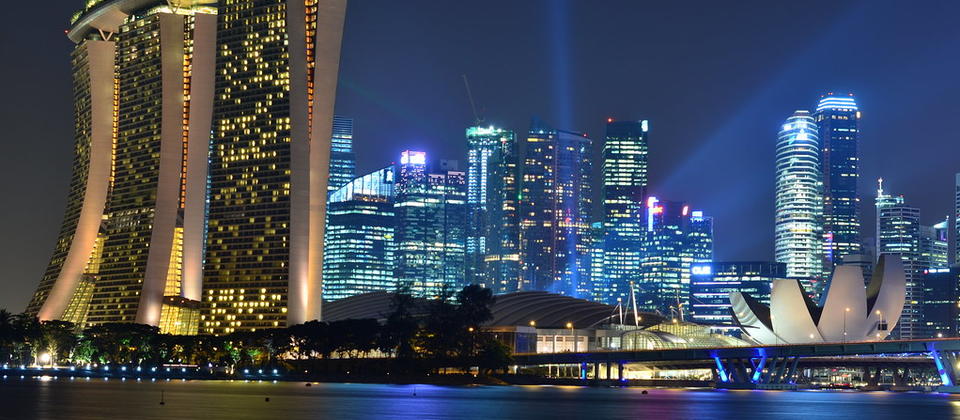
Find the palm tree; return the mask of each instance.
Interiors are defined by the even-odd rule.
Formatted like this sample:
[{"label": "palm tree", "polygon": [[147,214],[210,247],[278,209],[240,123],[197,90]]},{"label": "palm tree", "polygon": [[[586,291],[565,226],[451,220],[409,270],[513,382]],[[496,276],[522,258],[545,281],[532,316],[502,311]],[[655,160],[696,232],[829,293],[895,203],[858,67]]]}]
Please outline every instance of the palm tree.
[{"label": "palm tree", "polygon": [[13,316],[11,313],[4,309],[0,309],[0,363],[4,363],[9,361],[11,354],[11,349],[14,339]]}]

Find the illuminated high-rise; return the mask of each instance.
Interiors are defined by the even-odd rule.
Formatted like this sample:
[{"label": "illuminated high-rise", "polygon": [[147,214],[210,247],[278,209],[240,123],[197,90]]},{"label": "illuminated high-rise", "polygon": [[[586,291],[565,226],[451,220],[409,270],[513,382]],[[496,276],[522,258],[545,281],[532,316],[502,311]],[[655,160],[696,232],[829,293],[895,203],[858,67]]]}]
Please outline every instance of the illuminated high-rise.
[{"label": "illuminated high-rise", "polygon": [[589,251],[587,237],[590,227],[589,220],[591,201],[591,156],[592,142],[585,134],[553,129],[535,119],[526,137],[520,189],[520,216],[521,260],[524,267],[520,290],[538,290],[577,296],[589,274],[590,267],[586,260]]},{"label": "illuminated high-rise", "polygon": [[906,279],[906,297],[901,318],[892,334],[896,337],[903,339],[921,338],[923,334],[922,321],[922,303],[923,293],[922,276],[925,269],[922,248],[920,213],[918,208],[907,205],[902,195],[894,196],[884,192],[881,178],[876,198],[877,218],[877,243],[876,247],[878,255],[898,255],[903,262]]},{"label": "illuminated high-rise", "polygon": [[285,326],[320,318],[325,210],[328,191],[333,112],[346,0],[219,0],[218,5],[215,96],[210,160],[208,222],[203,289],[202,332],[217,334]]},{"label": "illuminated high-rise", "polygon": [[469,284],[481,284],[497,293],[516,291],[520,281],[518,201],[519,155],[515,134],[511,131],[491,126],[486,127],[474,126],[466,129],[468,149],[467,186],[467,225],[465,282]]},{"label": "illuminated high-rise", "polygon": [[955,197],[954,220],[953,241],[954,241],[953,248],[953,264],[960,264],[960,172],[955,175]]},{"label": "illuminated high-rise", "polygon": [[395,168],[391,166],[355,179],[333,192],[328,200],[328,222],[325,234],[323,301],[328,302],[372,291],[393,291],[396,287],[394,272],[394,239],[395,223],[394,200]]},{"label": "illuminated high-rise", "polygon": [[712,218],[705,217],[702,211],[694,211],[684,202],[662,201],[652,196],[647,198],[645,213],[645,228],[641,249],[639,273],[636,280],[632,282],[638,308],[642,310],[657,312],[673,317],[680,317],[689,312],[691,268],[694,264],[703,264],[713,262],[713,228]]},{"label": "illuminated high-rise", "polygon": [[647,187],[648,121],[615,121],[608,119],[602,155],[602,190],[601,203],[603,210],[604,243],[602,271],[595,281],[599,300],[615,306],[618,302],[627,302],[629,295],[629,282],[638,280],[644,229],[644,197]]},{"label": "illuminated high-rise", "polygon": [[775,261],[785,263],[788,277],[799,278],[806,291],[812,296],[820,295],[823,285],[823,187],[820,160],[821,153],[817,125],[808,111],[799,110],[786,120],[779,133],[776,151],[775,218]]},{"label": "illuminated high-rise", "polygon": [[834,265],[839,264],[845,255],[862,255],[860,229],[861,225],[859,215],[860,199],[857,188],[859,177],[859,122],[861,114],[852,95],[842,95],[826,94],[821,97],[813,116],[817,124],[820,143],[820,158],[823,186],[823,227],[825,263],[825,275],[829,275]]},{"label": "illuminated high-rise", "polygon": [[159,326],[166,332],[185,334],[196,333],[201,286],[201,273],[207,180],[207,159],[210,137],[218,9],[215,1],[103,1],[86,1],[86,7],[74,15],[67,37],[76,44],[72,56],[74,85],[75,149],[73,176],[64,219],[51,261],[26,311],[44,320],[61,319],[84,325],[114,322],[134,322]]},{"label": "illuminated high-rise", "polygon": [[353,150],[354,120],[351,118],[334,115],[333,120],[331,141],[330,164],[330,169],[328,189],[331,193],[345,185],[353,180],[355,176],[355,154]]},{"label": "illuminated high-rise", "polygon": [[452,293],[464,285],[464,266],[466,234],[466,202],[467,190],[465,174],[457,170],[456,161],[438,161],[428,166],[426,153],[417,151],[403,151],[396,172],[395,199],[394,209],[396,217],[395,234],[395,275],[398,285],[408,287],[413,295],[432,298],[439,296],[443,290]]},{"label": "illuminated high-rise", "polygon": [[933,225],[920,225],[920,240],[921,264],[926,269],[942,269],[950,267],[949,260],[949,251],[948,234],[949,216],[940,222]]},{"label": "illuminated high-rise", "polygon": [[691,317],[694,322],[711,325],[718,330],[734,333],[739,330],[731,314],[730,292],[743,292],[765,304],[769,304],[773,280],[786,279],[786,268],[783,263],[761,262],[714,262],[712,263],[694,263],[691,268]]}]

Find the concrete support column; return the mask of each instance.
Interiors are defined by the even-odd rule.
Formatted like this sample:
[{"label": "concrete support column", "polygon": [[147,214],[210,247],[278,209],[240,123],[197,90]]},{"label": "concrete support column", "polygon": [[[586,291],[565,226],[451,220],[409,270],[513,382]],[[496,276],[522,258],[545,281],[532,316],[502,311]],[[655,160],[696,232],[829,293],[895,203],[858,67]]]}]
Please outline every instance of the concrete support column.
[{"label": "concrete support column", "polygon": [[624,378],[624,366],[622,362],[618,362],[618,380],[623,380]]}]

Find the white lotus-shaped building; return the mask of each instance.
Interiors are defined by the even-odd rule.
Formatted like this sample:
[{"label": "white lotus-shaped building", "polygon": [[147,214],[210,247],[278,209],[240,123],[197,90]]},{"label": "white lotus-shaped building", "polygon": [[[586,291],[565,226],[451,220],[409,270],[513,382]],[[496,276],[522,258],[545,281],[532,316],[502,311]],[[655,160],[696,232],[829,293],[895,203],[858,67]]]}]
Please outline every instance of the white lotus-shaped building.
[{"label": "white lotus-shaped building", "polygon": [[831,342],[883,341],[897,324],[903,309],[906,290],[905,272],[900,257],[891,255],[881,255],[868,286],[864,287],[861,267],[851,265],[840,265],[836,267],[822,307],[818,307],[807,295],[797,279],[773,281],[769,307],[743,292],[731,292],[730,297],[734,319],[749,337],[761,344],[785,344]]}]

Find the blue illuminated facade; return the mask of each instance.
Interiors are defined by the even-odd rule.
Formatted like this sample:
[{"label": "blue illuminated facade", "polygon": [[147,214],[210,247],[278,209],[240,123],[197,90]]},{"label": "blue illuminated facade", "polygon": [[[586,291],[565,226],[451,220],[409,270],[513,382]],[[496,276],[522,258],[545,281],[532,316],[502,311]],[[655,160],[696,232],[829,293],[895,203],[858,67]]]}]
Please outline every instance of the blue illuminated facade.
[{"label": "blue illuminated facade", "polygon": [[376,291],[393,291],[396,287],[394,272],[394,234],[395,226],[394,199],[395,167],[391,166],[355,179],[333,192],[328,199],[328,219],[325,235],[325,248],[323,266],[323,301],[332,301],[364,293]]},{"label": "blue illuminated facade", "polygon": [[613,305],[629,302],[630,281],[636,281],[640,273],[641,253],[644,231],[644,202],[647,185],[648,155],[648,121],[615,121],[608,119],[602,156],[602,199],[604,237],[602,269],[595,280],[596,298],[602,302]]},{"label": "blue illuminated facade", "polygon": [[684,318],[689,311],[690,297],[691,267],[696,263],[710,263],[713,258],[713,246],[712,219],[704,216],[701,211],[692,211],[688,205],[682,202],[662,201],[655,197],[648,197],[646,208],[646,228],[642,245],[642,253],[639,278],[634,284],[637,303],[639,310],[658,312],[672,318]]},{"label": "blue illuminated facade", "polygon": [[824,286],[823,185],[820,159],[821,154],[817,123],[807,110],[798,110],[786,120],[779,132],[776,148],[775,209],[775,260],[786,264],[788,277],[800,279],[802,285],[811,296],[819,296]]},{"label": "blue illuminated facade", "polygon": [[335,115],[333,119],[330,160],[330,167],[328,191],[332,192],[352,181],[355,175],[355,154],[353,151],[353,143],[354,123],[353,119]]},{"label": "blue illuminated facade", "polygon": [[519,151],[514,132],[492,126],[484,127],[474,126],[465,130],[468,147],[467,192],[467,226],[465,280],[467,284],[479,284],[491,289],[496,293],[506,293],[518,290],[521,274],[519,244]]},{"label": "blue illuminated facade", "polygon": [[823,184],[823,224],[825,267],[825,274],[829,274],[835,264],[839,264],[844,255],[858,255],[863,253],[860,231],[861,223],[859,215],[860,205],[860,197],[858,193],[859,167],[859,122],[861,114],[853,95],[837,95],[830,93],[822,96],[813,116],[818,128],[818,134],[821,146],[820,160]]},{"label": "blue illuminated facade", "polygon": [[443,289],[451,292],[464,285],[464,266],[466,234],[466,175],[458,170],[455,161],[436,161],[432,167],[428,166],[426,152],[404,151],[396,170],[396,195],[394,207],[396,216],[395,241],[395,273],[398,284],[410,288],[412,295],[433,298],[438,297]]},{"label": "blue illuminated facade", "polygon": [[927,338],[960,337],[960,267],[955,266],[951,268],[932,268],[924,271],[923,280],[924,298],[921,307],[924,334]]},{"label": "blue illuminated facade", "polygon": [[786,267],[785,263],[765,262],[714,262],[701,264],[696,263],[691,266],[691,317],[694,322],[716,326],[716,330],[735,332],[739,330],[732,317],[729,296],[730,292],[744,292],[757,299],[762,303],[769,304],[772,281],[786,278]]},{"label": "blue illuminated facade", "polygon": [[521,218],[521,258],[523,270],[521,290],[542,290],[576,297],[584,287],[581,283],[589,278],[589,265],[585,261],[589,251],[588,240],[591,199],[591,159],[592,141],[585,134],[553,129],[534,119],[525,140],[525,152],[523,161],[520,198]]}]

